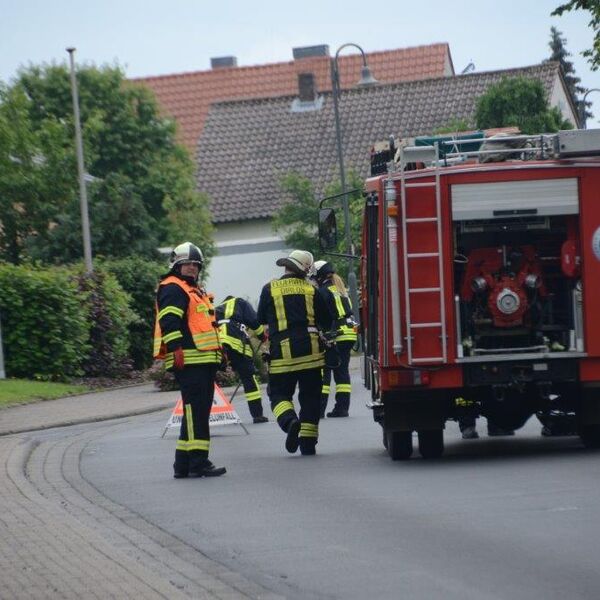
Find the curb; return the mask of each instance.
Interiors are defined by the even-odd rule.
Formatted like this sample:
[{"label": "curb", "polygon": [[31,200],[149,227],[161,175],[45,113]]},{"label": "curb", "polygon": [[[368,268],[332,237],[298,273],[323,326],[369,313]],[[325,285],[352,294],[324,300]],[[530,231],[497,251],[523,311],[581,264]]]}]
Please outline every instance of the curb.
[{"label": "curb", "polygon": [[155,412],[159,412],[168,409],[169,405],[136,410],[125,413],[102,416],[86,417],[60,422],[56,422],[34,427],[14,429],[4,431],[0,431],[0,437],[12,435],[45,430],[83,424],[115,420],[128,417],[149,414]]}]

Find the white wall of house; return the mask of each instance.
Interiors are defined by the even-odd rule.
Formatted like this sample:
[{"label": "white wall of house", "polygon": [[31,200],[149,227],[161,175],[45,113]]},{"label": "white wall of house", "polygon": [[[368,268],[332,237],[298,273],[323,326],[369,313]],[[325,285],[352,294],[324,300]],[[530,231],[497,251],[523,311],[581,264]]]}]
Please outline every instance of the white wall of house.
[{"label": "white wall of house", "polygon": [[568,119],[572,123],[574,127],[577,127],[578,121],[568,97],[568,93],[558,75],[555,79],[553,88],[550,97],[549,102],[551,106],[555,106],[559,108],[564,118]]},{"label": "white wall of house", "polygon": [[208,276],[205,281],[206,289],[215,295],[215,301],[219,302],[227,295],[239,296],[248,299],[256,308],[262,287],[267,281],[280,276],[283,272],[282,268],[275,265],[277,259],[290,253],[282,239],[273,233],[269,219],[245,222],[220,224],[216,226],[215,237],[217,253],[211,260]]}]

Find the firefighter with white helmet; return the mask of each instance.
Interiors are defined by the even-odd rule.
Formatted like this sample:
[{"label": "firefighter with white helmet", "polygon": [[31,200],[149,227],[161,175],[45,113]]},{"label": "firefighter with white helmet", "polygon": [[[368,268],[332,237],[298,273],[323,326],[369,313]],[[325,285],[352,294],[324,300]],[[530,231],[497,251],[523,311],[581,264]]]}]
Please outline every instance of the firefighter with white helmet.
[{"label": "firefighter with white helmet", "polygon": [[[278,259],[276,264],[285,268],[284,275],[267,283],[262,289],[257,313],[259,322],[266,325],[270,344],[269,365],[269,392],[272,411],[281,429],[287,433],[285,447],[288,452],[295,453],[299,446],[302,455],[314,455],[316,451],[322,381],[321,370],[324,364],[324,350],[319,331],[329,329],[331,321],[326,304],[315,288],[307,279],[313,268],[313,255],[309,252],[295,249],[287,257]],[[292,400],[298,384],[300,410],[297,414]]]},{"label": "firefighter with white helmet", "polygon": [[184,478],[189,476],[206,477],[223,475],[227,470],[223,467],[215,467],[208,458],[210,443],[209,418],[213,402],[215,377],[217,369],[222,360],[222,351],[216,327],[215,314],[212,299],[198,283],[198,278],[204,264],[204,258],[200,249],[189,241],[175,247],[170,256],[168,273],[162,277],[158,287],[156,303],[157,309],[154,342],[154,357],[164,359],[166,368],[172,371],[180,387],[183,404],[183,415],[179,437],[176,447],[174,467],[174,478]]},{"label": "firefighter with white helmet", "polygon": [[354,319],[352,308],[343,280],[335,271],[333,264],[324,260],[320,260],[314,263],[314,278],[333,318],[333,328],[337,331],[336,344],[339,359],[338,366],[331,367],[326,364],[323,371],[323,382],[321,404],[321,417],[324,417],[330,391],[331,375],[333,371],[336,388],[334,408],[326,416],[330,418],[348,416],[351,392],[351,383],[349,371],[349,364],[351,351],[357,340],[356,323]]}]

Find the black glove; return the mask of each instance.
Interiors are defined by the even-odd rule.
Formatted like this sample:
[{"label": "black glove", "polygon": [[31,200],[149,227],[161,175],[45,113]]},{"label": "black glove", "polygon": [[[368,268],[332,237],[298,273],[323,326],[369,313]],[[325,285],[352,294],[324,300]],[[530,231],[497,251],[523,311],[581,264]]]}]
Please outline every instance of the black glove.
[{"label": "black glove", "polygon": [[268,362],[269,364],[271,359],[270,352],[266,350],[261,353],[261,357],[263,361],[264,362],[268,364]]}]

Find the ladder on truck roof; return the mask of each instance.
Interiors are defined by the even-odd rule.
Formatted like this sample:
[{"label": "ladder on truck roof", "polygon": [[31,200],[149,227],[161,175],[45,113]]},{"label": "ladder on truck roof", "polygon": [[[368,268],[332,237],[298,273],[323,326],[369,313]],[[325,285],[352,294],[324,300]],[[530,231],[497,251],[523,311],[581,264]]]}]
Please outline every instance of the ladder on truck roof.
[{"label": "ladder on truck roof", "polygon": [[[407,356],[409,366],[447,363],[447,343],[444,276],[440,182],[440,168],[438,160],[438,145],[431,146],[402,148],[400,156],[401,218],[403,245],[403,269],[405,293],[406,337]],[[406,165],[417,162],[432,163],[433,167],[427,173],[433,177],[433,181],[421,182],[407,180]]]}]

